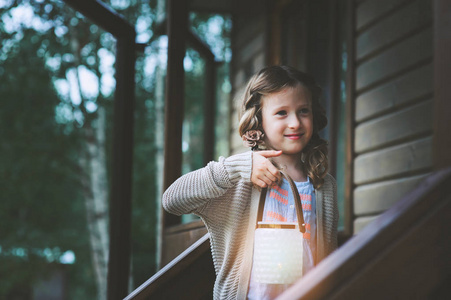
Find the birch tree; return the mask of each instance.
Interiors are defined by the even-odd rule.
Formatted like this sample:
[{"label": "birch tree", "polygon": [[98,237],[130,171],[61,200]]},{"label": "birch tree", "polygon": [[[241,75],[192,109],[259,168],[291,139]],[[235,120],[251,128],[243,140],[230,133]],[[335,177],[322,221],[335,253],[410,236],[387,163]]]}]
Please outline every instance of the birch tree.
[{"label": "birch tree", "polygon": [[[81,113],[81,130],[83,141],[80,151],[79,163],[81,171],[79,175],[82,183],[84,200],[86,209],[86,218],[89,231],[89,236],[93,266],[98,292],[98,300],[106,300],[109,243],[108,218],[108,191],[106,149],[106,122],[105,109],[101,104],[99,98],[102,83],[100,77],[98,52],[100,47],[98,40],[101,34],[94,33],[84,37],[79,31],[91,32],[87,26],[94,26],[85,23],[80,20],[78,24],[69,27],[71,49],[74,56],[73,71],[76,79],[71,88],[76,88],[80,99],[78,108]],[[82,63],[84,58],[82,53],[85,48],[89,48],[88,57],[92,58],[90,69],[94,82],[97,87],[97,93],[89,95],[83,88],[82,76],[79,71],[86,66]]]}]

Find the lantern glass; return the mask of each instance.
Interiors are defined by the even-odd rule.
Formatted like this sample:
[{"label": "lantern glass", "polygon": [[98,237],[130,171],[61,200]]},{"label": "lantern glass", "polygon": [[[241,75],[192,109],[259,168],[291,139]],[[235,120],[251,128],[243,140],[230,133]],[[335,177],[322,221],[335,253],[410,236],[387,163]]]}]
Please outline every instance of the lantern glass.
[{"label": "lantern glass", "polygon": [[274,223],[258,222],[259,227],[273,227],[271,228],[257,228],[255,232],[254,249],[254,264],[252,269],[253,275],[257,282],[271,284],[291,284],[302,276],[303,262],[303,235],[299,230],[298,223]]}]

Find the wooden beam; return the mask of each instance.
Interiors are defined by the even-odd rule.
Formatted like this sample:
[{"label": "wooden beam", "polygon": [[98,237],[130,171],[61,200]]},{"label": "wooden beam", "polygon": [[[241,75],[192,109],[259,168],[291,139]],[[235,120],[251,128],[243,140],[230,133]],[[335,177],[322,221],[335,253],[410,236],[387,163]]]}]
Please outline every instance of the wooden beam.
[{"label": "wooden beam", "polygon": [[340,113],[340,82],[341,50],[340,43],[341,45],[340,36],[340,4],[338,1],[330,0],[328,4],[331,8],[329,12],[329,51],[330,67],[328,71],[327,80],[329,83],[329,100],[330,104],[329,125],[329,173],[336,178],[337,176],[336,172],[337,158],[337,138],[339,126],[339,122],[342,122],[339,115]]},{"label": "wooden beam", "polygon": [[353,194],[355,186],[354,183],[354,142],[355,120],[355,34],[356,22],[355,5],[353,0],[347,0],[346,6],[347,25],[347,67],[346,90],[346,139],[346,153],[345,196],[345,210],[344,231],[345,235],[349,236],[353,234]]},{"label": "wooden beam", "polygon": [[103,2],[99,0],[65,0],[70,6],[81,13],[85,16],[92,20],[93,22],[112,34],[116,37],[120,37],[135,36],[135,31],[134,26],[129,23],[124,17],[109,7]]},{"label": "wooden beam", "polygon": [[279,0],[277,1],[266,1],[266,15],[267,19],[266,26],[266,47],[265,51],[266,57],[266,65],[270,66],[273,65],[277,65],[281,64],[281,26],[280,17],[283,6],[283,2]]},{"label": "wooden beam", "polygon": [[189,28],[186,35],[187,43],[195,50],[204,58],[207,60],[215,61],[215,56],[208,45],[191,29]]},{"label": "wooden beam", "polygon": [[216,64],[213,58],[206,59],[205,76],[205,89],[204,112],[204,165],[214,159],[215,131],[216,89]]},{"label": "wooden beam", "polygon": [[434,0],[434,6],[434,72],[435,80],[434,91],[435,95],[434,100],[434,129],[433,152],[434,168],[439,169],[451,166],[451,136],[450,132],[451,126],[451,95],[451,67],[451,23],[448,18],[451,14],[451,5],[450,1],[444,0]]},{"label": "wooden beam", "polygon": [[135,87],[135,80],[134,82],[136,56],[135,51],[135,34],[130,36],[118,38],[117,43],[116,70],[116,86],[114,108],[112,175],[110,202],[110,241],[108,265],[108,285],[107,294],[109,300],[122,299],[128,294],[128,286],[130,270],[131,250],[131,223],[133,144],[134,107]]},{"label": "wooden beam", "polygon": [[[182,155],[182,132],[184,113],[184,67],[183,62],[185,55],[186,48],[185,43],[188,25],[188,12],[187,1],[183,0],[169,0],[167,4],[168,13],[167,22],[168,46],[168,57],[166,81],[165,106],[165,138],[164,161],[164,167],[163,190],[165,190],[181,175]],[[180,217],[163,212],[163,228],[180,223]]]},{"label": "wooden beam", "polygon": [[[201,54],[205,59],[210,59],[214,60],[215,56],[208,45],[190,28],[187,28],[186,38],[186,42],[195,50]],[[151,38],[154,39],[162,35],[167,35],[167,19],[163,19],[163,20],[157,23],[154,32],[154,36]]]}]

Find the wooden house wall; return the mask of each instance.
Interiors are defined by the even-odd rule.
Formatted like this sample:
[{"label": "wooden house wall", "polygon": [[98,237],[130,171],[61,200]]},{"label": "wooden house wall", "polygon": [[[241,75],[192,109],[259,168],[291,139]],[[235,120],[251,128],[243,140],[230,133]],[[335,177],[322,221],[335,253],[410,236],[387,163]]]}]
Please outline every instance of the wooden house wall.
[{"label": "wooden house wall", "polygon": [[234,154],[248,150],[243,145],[242,140],[238,133],[239,114],[241,97],[244,91],[247,82],[254,73],[258,71],[266,65],[266,19],[265,10],[260,5],[260,9],[253,9],[238,11],[233,17],[232,46],[232,50],[233,56],[231,68],[231,79],[233,88],[232,93],[231,118],[230,122],[231,126],[230,139],[230,153]]},{"label": "wooden house wall", "polygon": [[381,213],[392,205],[422,180],[432,170],[432,118],[434,97],[433,92],[433,43],[432,0],[367,0],[355,2],[354,58],[352,57],[355,68],[354,97],[355,107],[354,154],[354,187],[353,197],[354,233],[358,232]]}]

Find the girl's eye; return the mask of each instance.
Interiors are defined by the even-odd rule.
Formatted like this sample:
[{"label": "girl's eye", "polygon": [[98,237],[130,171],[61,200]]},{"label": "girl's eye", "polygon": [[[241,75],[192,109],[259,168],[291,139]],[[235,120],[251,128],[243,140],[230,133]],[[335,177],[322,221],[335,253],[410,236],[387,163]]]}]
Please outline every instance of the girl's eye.
[{"label": "girl's eye", "polygon": [[285,110],[281,110],[283,111],[279,111],[275,114],[282,116],[283,116],[287,114]]},{"label": "girl's eye", "polygon": [[307,114],[311,111],[310,110],[309,108],[304,108],[300,110],[300,113],[303,114]]}]

